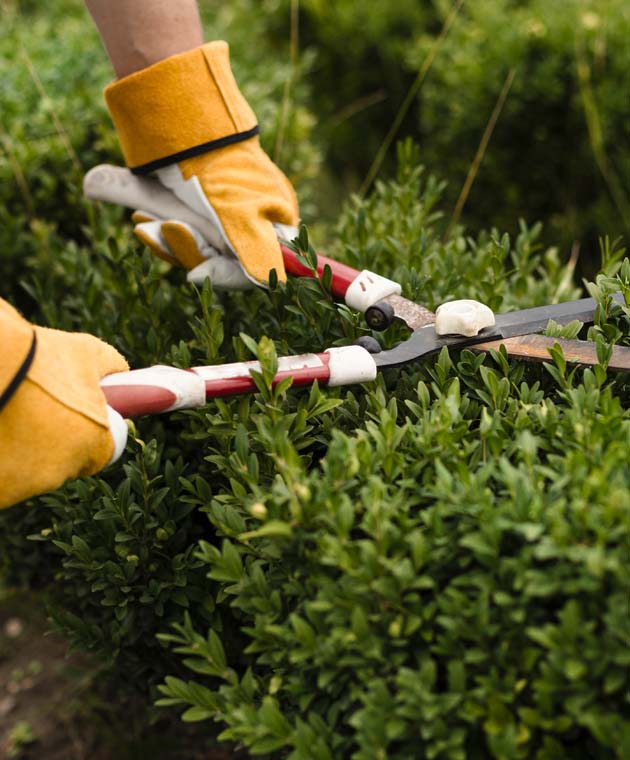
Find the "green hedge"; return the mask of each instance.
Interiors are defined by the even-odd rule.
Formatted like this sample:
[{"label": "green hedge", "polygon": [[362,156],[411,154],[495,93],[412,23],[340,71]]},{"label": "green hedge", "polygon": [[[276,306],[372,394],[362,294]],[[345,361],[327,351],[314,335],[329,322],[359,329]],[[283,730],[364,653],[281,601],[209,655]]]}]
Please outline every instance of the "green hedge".
[{"label": "green hedge", "polygon": [[630,723],[625,705],[630,673],[628,550],[630,421],[614,394],[590,371],[560,394],[546,393],[503,360],[491,369],[466,351],[455,364],[445,355],[419,382],[409,377],[405,395],[373,394],[365,427],[353,434],[335,433],[319,469],[311,472],[292,456],[281,479],[257,505],[257,514],[266,515],[257,530],[245,525],[225,531],[223,504],[217,500],[208,513],[217,531],[227,537],[220,547],[203,541],[198,554],[234,609],[247,636],[248,669],[227,655],[212,629],[196,634],[188,621],[164,640],[176,642],[197,676],[193,682],[167,678],[162,704],[187,704],[186,720],[214,719],[229,725],[222,737],[243,741],[256,755],[291,750],[290,758],[312,758],[627,757],[630,753]]},{"label": "green hedge", "polygon": [[[259,341],[257,352],[266,369],[256,398],[220,401],[199,411],[140,421],[123,465],[39,500],[40,527],[11,563],[18,569],[45,548],[55,580],[48,585],[53,619],[70,641],[107,659],[122,691],[132,682],[150,693],[161,678],[164,704],[185,703],[187,720],[211,718],[228,727],[223,736],[275,757],[291,752],[293,757],[502,757],[613,756],[626,740],[627,623],[628,445],[627,385],[599,368],[585,372],[567,367],[559,355],[549,369],[463,353],[384,375],[373,389],[299,392],[270,386],[275,353],[298,352],[353,341],[362,331],[360,318],[333,303],[320,283],[301,280],[269,293],[219,298],[207,289],[196,296],[172,273],[111,237],[91,269],[74,246],[62,254],[66,280],[47,282],[53,290],[75,279],[84,299],[60,296],[51,318],[91,321],[89,305],[98,285],[120,319],[106,328],[137,364],[160,358],[182,364],[243,359],[250,341],[236,337],[244,329]],[[333,253],[360,267],[367,259],[380,271],[395,270],[407,294],[435,307],[440,291],[490,300],[500,310],[576,295],[556,252],[536,246],[537,231],[524,229],[514,243],[495,234],[444,241],[436,233],[439,184],[422,176],[413,146],[404,145],[397,182],[380,185],[368,202],[347,208],[340,221]],[[615,277],[602,278],[595,293],[602,303],[599,328],[618,340],[629,332],[628,309],[612,316],[605,292],[630,285],[630,263]],[[12,541],[33,514],[20,506],[2,515],[3,542]],[[198,681],[187,680],[181,667],[193,667]],[[132,305],[123,318],[122,301]]]},{"label": "green hedge", "polygon": [[[305,760],[312,758],[625,757],[630,755],[627,708],[628,660],[629,421],[627,380],[606,371],[607,352],[600,336],[628,344],[630,309],[611,306],[610,291],[622,290],[630,302],[630,263],[621,263],[623,250],[604,242],[603,275],[592,288],[601,305],[591,339],[598,338],[602,365],[586,372],[572,367],[556,352],[547,368],[462,352],[383,374],[373,386],[325,391],[270,387],[276,356],[351,343],[367,331],[360,316],[334,303],[322,282],[301,279],[267,292],[224,295],[192,287],[135,243],[122,211],[82,202],[79,177],[58,133],[23,141],[18,129],[28,129],[26,109],[51,108],[31,93],[15,101],[13,148],[38,211],[29,215],[15,165],[5,151],[0,169],[7,222],[2,243],[10,256],[1,290],[42,324],[94,332],[117,346],[136,367],[158,362],[184,366],[242,360],[256,352],[264,366],[256,396],[218,401],[200,410],[138,420],[123,462],[96,476],[0,514],[0,572],[6,581],[45,588],[54,624],[73,645],[105,659],[119,694],[136,689],[149,706],[155,698],[186,707],[185,720],[209,719],[208,734],[221,731],[256,754]],[[494,229],[472,236],[457,228],[446,240],[442,233],[443,184],[420,168],[421,152],[410,141],[399,145],[396,178],[378,183],[368,199],[348,201],[333,228],[311,241],[336,258],[398,278],[405,295],[431,307],[457,297],[479,298],[499,311],[565,300],[580,295],[557,249],[543,246],[541,227],[521,224],[512,239]],[[71,119],[74,98],[49,96],[82,161],[114,157],[114,138],[100,110],[102,142],[87,149],[90,131],[80,119]],[[315,167],[320,153],[309,136],[306,91],[296,100],[282,159],[287,167]],[[50,21],[16,15],[9,36],[27,42],[26,27],[33,29],[31,57],[39,67],[58,50]],[[263,103],[281,96],[254,65],[255,48],[241,27],[242,78]],[[64,4],[69,35],[85,33],[78,4]],[[27,91],[28,71],[14,63],[3,70],[11,82]],[[379,337],[388,346],[406,336],[400,326]],[[234,23],[228,7],[214,18],[217,28]],[[96,103],[101,94],[91,84],[84,89],[85,103]],[[85,77],[107,80],[107,70],[86,68]],[[273,76],[279,89],[286,78],[280,63]],[[271,148],[277,143],[273,125],[264,137]],[[574,324],[554,334],[578,334]]]},{"label": "green hedge", "polygon": [[[627,147],[630,143],[626,78],[630,62],[627,41],[630,30],[630,8],[625,0],[547,2],[543,0],[466,0],[439,50],[398,135],[412,134],[421,144],[423,163],[450,181],[446,197],[452,210],[509,71],[516,75],[465,210],[466,224],[477,230],[492,224],[514,231],[517,219],[542,219],[567,256],[574,239],[581,243],[585,270],[593,275],[598,263],[592,252],[603,229],[613,237],[628,233],[630,213],[630,163]],[[311,45],[317,59],[309,80],[329,161],[335,171],[355,187],[363,179],[416,76],[431,55],[443,25],[455,3],[445,0],[422,3],[371,4],[361,8],[350,0],[306,0],[302,3],[303,45]]]}]

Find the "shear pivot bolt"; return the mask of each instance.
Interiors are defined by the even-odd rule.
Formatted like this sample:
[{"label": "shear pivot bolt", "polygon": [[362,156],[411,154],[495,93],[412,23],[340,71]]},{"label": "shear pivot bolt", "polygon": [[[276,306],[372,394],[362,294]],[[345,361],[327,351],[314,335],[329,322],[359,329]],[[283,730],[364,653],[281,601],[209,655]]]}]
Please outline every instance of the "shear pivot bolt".
[{"label": "shear pivot bolt", "polygon": [[377,340],[374,337],[366,335],[359,337],[354,344],[360,346],[366,350],[371,354],[376,354],[381,352],[381,347]]},{"label": "shear pivot bolt", "polygon": [[395,315],[393,307],[386,301],[380,301],[368,308],[365,312],[365,317],[366,321],[371,328],[378,331],[382,331],[388,328],[394,320]]}]

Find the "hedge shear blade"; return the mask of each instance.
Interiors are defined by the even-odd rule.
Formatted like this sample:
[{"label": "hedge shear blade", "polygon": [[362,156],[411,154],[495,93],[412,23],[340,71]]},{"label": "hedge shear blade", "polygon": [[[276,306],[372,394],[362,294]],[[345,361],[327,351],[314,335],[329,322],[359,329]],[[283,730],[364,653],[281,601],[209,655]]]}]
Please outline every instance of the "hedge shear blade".
[{"label": "hedge shear blade", "polygon": [[[552,338],[545,340],[534,333],[545,328],[551,319],[561,326],[575,320],[592,325],[597,304],[592,297],[495,315],[495,326],[485,328],[473,336],[451,335],[438,335],[433,324],[426,325],[415,330],[409,339],[391,349],[375,354],[375,361],[378,367],[396,367],[418,360],[440,351],[443,347],[458,348],[469,346],[474,350],[488,351],[504,345],[508,354],[523,358],[549,359],[551,355],[542,356],[542,350],[553,346],[556,341],[568,347],[575,362],[590,365],[597,363],[594,344],[587,341],[558,340]],[[622,363],[630,358],[630,348],[626,351],[619,348],[617,353]],[[525,349],[526,344],[532,347],[529,354]],[[508,340],[519,337],[520,341]],[[592,350],[584,350],[592,345]]]},{"label": "hedge shear blade", "polygon": [[[436,314],[425,307],[400,296],[401,288],[397,283],[367,270],[360,272],[344,264],[317,254],[317,275],[321,277],[327,265],[331,270],[331,290],[334,296],[350,307],[363,312],[368,325],[376,330],[384,330],[397,319],[413,331],[409,339],[388,350],[374,352],[373,357],[377,368],[395,367],[423,359],[440,351],[444,346],[457,349],[467,347],[476,352],[498,350],[503,344],[509,356],[530,361],[548,361],[551,357],[549,350],[558,342],[569,362],[590,367],[598,363],[595,344],[590,341],[558,339],[535,334],[546,328],[551,319],[561,326],[577,320],[585,324],[593,324],[597,303],[592,297],[495,315],[495,326],[484,328],[474,336],[452,335],[439,335],[435,328]],[[297,276],[315,276],[312,270],[302,264],[296,254],[285,243],[281,243],[287,273]],[[608,367],[613,370],[630,372],[630,347],[614,347]],[[622,296],[616,293],[615,300],[623,302]]]},{"label": "hedge shear blade", "polygon": [[[292,356],[279,358],[277,372],[272,382],[273,386],[290,376],[294,387],[309,385],[317,380],[321,385],[338,386],[369,382],[375,379],[378,371],[390,367],[397,367],[417,361],[437,352],[443,347],[458,348],[469,347],[475,351],[489,351],[504,346],[511,357],[544,362],[550,359],[549,349],[559,343],[568,361],[582,365],[598,364],[595,344],[587,341],[558,339],[534,334],[529,331],[543,328],[550,318],[563,325],[575,319],[586,323],[592,322],[597,304],[592,298],[575,301],[497,315],[495,327],[483,329],[477,336],[437,336],[434,324],[418,328],[409,339],[392,349],[373,354],[358,345],[329,349],[323,353]],[[108,404],[126,417],[203,407],[209,399],[255,392],[257,388],[253,373],[263,371],[258,361],[250,361],[231,364],[197,367],[186,370],[161,365],[108,375],[100,382]],[[612,370],[630,371],[630,347],[614,347],[609,365]]]},{"label": "hedge shear blade", "polygon": [[[381,351],[375,339],[372,352],[359,345],[330,349],[322,353],[279,358],[275,384],[290,376],[294,386],[308,385],[316,380],[322,385],[336,386],[367,382],[375,378],[379,370],[415,362],[438,352],[444,347],[457,349],[467,347],[476,352],[505,348],[509,356],[541,362],[550,358],[549,350],[558,342],[569,362],[585,365],[598,364],[595,345],[587,341],[554,339],[535,334],[553,320],[562,326],[576,319],[587,324],[593,323],[597,303],[591,298],[494,315],[493,322],[471,334],[445,335],[436,331],[437,314],[403,297],[399,283],[367,270],[360,271],[318,253],[316,269],[309,268],[287,242],[298,236],[297,228],[275,225],[287,273],[294,276],[322,277],[326,268],[330,268],[330,287],[333,296],[355,310],[362,312],[371,329],[384,330],[397,319],[413,330],[410,338],[391,349]],[[102,386],[109,404],[125,417],[203,406],[210,398],[253,392],[258,388],[251,373],[262,371],[259,362],[251,361],[218,366],[198,367],[188,370],[159,366],[111,375],[103,379]],[[84,180],[84,191],[87,197],[144,210],[160,219],[176,219],[194,227],[213,245],[220,246],[219,238],[211,220],[198,214],[179,200],[156,180],[131,174],[128,170],[108,165],[101,165],[89,171]],[[614,347],[609,365],[612,370],[630,371],[630,348]],[[205,278],[210,268],[198,267],[200,279]],[[230,253],[217,247],[216,256],[225,257]],[[196,282],[194,269],[188,278]],[[208,256],[215,255],[210,246]]]}]

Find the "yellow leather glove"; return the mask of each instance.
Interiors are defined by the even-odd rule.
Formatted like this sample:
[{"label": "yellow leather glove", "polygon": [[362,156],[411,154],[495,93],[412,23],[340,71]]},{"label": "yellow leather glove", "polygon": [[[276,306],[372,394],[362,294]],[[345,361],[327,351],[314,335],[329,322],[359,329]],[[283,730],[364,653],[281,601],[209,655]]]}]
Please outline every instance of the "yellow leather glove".
[{"label": "yellow leather glove", "polygon": [[126,425],[120,416],[107,406],[98,381],[107,374],[128,369],[127,361],[112,347],[91,335],[65,332],[30,325],[7,303],[0,299],[0,508],[6,507],[30,496],[57,488],[68,478],[91,475],[120,455],[126,436]]},{"label": "yellow leather glove", "polygon": [[[135,175],[154,173],[161,183],[189,208],[209,219],[219,231],[223,250],[237,257],[247,277],[257,283],[268,283],[270,270],[275,269],[280,280],[286,279],[283,261],[272,223],[294,226],[299,220],[296,197],[290,183],[259,146],[257,119],[240,92],[230,69],[228,43],[216,41],[167,59],[115,82],[105,89],[105,97],[119,136],[126,162]],[[205,255],[193,232],[171,220],[154,233],[140,223],[136,230],[155,253],[191,269],[204,262]]]}]

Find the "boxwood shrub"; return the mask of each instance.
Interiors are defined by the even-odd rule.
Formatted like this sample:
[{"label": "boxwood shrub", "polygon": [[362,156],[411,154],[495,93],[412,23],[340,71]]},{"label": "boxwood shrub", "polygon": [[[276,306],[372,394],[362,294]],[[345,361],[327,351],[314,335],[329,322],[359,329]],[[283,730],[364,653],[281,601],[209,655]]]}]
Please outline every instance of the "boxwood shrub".
[{"label": "boxwood shrub", "polygon": [[[255,397],[220,400],[199,410],[137,420],[123,461],[97,477],[79,481],[0,514],[0,571],[5,581],[44,589],[54,626],[75,646],[105,660],[116,689],[166,708],[177,732],[177,714],[259,755],[277,758],[613,758],[630,756],[628,578],[630,490],[628,380],[607,370],[608,342],[629,343],[630,308],[612,304],[611,293],[620,291],[630,303],[630,267],[619,244],[602,241],[602,275],[588,286],[599,303],[597,323],[587,334],[598,343],[600,365],[588,370],[574,368],[556,349],[545,366],[513,362],[501,351],[485,357],[462,350],[381,375],[372,386],[330,390],[270,386],[277,356],[352,343],[367,330],[360,316],[333,301],[324,281],[297,279],[269,291],[227,295],[186,285],[183,273],[169,270],[134,241],[121,210],[84,204],[66,152],[58,154],[55,171],[68,193],[40,191],[53,216],[26,213],[14,197],[5,244],[14,252],[1,290],[42,324],[94,332],[117,346],[135,367],[161,362],[183,367],[248,359],[255,353],[263,365]],[[511,237],[492,229],[471,236],[458,227],[445,239],[441,224],[443,183],[421,169],[419,149],[408,141],[399,146],[397,175],[377,183],[369,198],[348,200],[335,225],[312,236],[310,244],[359,268],[367,267],[400,280],[405,295],[431,307],[451,298],[476,297],[499,311],[572,299],[581,293],[557,248],[544,246],[541,226],[522,223]],[[49,144],[31,141],[19,157],[27,187],[34,187]],[[288,167],[318,152],[284,143]],[[6,153],[0,169],[16,193],[19,176]],[[402,326],[377,337],[387,347],[407,336]],[[103,158],[113,155],[113,135],[103,126]],[[587,336],[578,323],[551,333]]]},{"label": "boxwood shrub", "polygon": [[[2,515],[4,560],[14,577],[46,556],[51,617],[72,644],[105,658],[120,690],[135,688],[164,706],[185,705],[185,720],[210,719],[207,730],[269,757],[615,757],[628,744],[626,698],[628,686],[627,557],[630,429],[626,378],[607,373],[604,337],[626,341],[630,309],[612,305],[610,292],[630,289],[630,263],[618,261],[622,251],[606,249],[606,272],[591,288],[601,304],[590,338],[600,340],[601,365],[589,370],[575,369],[556,351],[546,367],[512,362],[501,352],[485,357],[462,351],[382,375],[371,388],[300,391],[270,384],[276,356],[351,342],[366,331],[359,316],[332,302],[323,282],[298,279],[268,292],[218,297],[208,286],[196,293],[127,240],[96,227],[94,245],[100,255],[87,266],[86,252],[74,245],[60,253],[64,267],[45,281],[60,296],[46,307],[50,322],[99,328],[138,364],[157,359],[183,365],[243,359],[256,352],[264,367],[257,396],[218,401],[200,410],[138,420],[124,464]],[[414,146],[400,146],[398,179],[379,185],[367,202],[352,201],[340,217],[330,252],[354,264],[394,273],[408,294],[433,307],[445,296],[477,296],[499,310],[571,298],[578,293],[556,251],[537,244],[540,229],[523,227],[516,241],[491,231],[474,240],[459,234],[445,241],[437,234],[440,182],[423,175]],[[380,338],[387,344],[405,337],[401,327]],[[577,334],[581,326],[571,325],[557,334]],[[23,540],[24,520],[34,541]]]},{"label": "boxwood shrub", "polygon": [[[544,368],[511,362],[502,351],[485,358],[467,350],[385,376],[367,394],[346,393],[342,408],[353,424],[336,426],[316,464],[293,447],[272,415],[257,421],[255,434],[235,436],[231,457],[212,458],[217,464],[240,463],[246,485],[198,502],[220,540],[202,540],[196,553],[238,622],[246,647],[231,658],[233,640],[208,627],[197,627],[189,616],[160,639],[175,646],[195,678],[165,678],[160,705],[185,705],[184,720],[215,720],[226,727],[221,737],[243,743],[255,754],[300,758],[610,758],[630,755],[630,724],[626,705],[630,676],[627,557],[630,498],[628,380],[605,371],[610,350],[600,337],[627,344],[630,308],[612,305],[611,292],[630,294],[630,261],[608,263],[617,276],[604,275],[588,287],[600,304],[595,327],[587,335],[597,342],[601,365],[585,371],[571,366],[557,350]],[[372,218],[388,228],[387,198],[401,195],[401,186],[381,186],[371,202],[346,218],[341,228],[369,229]],[[275,479],[262,488],[251,460],[260,456],[259,439],[276,463]],[[462,245],[458,274],[474,266]],[[430,277],[430,254],[418,262],[426,282]],[[551,332],[576,335],[580,324]]]}]

